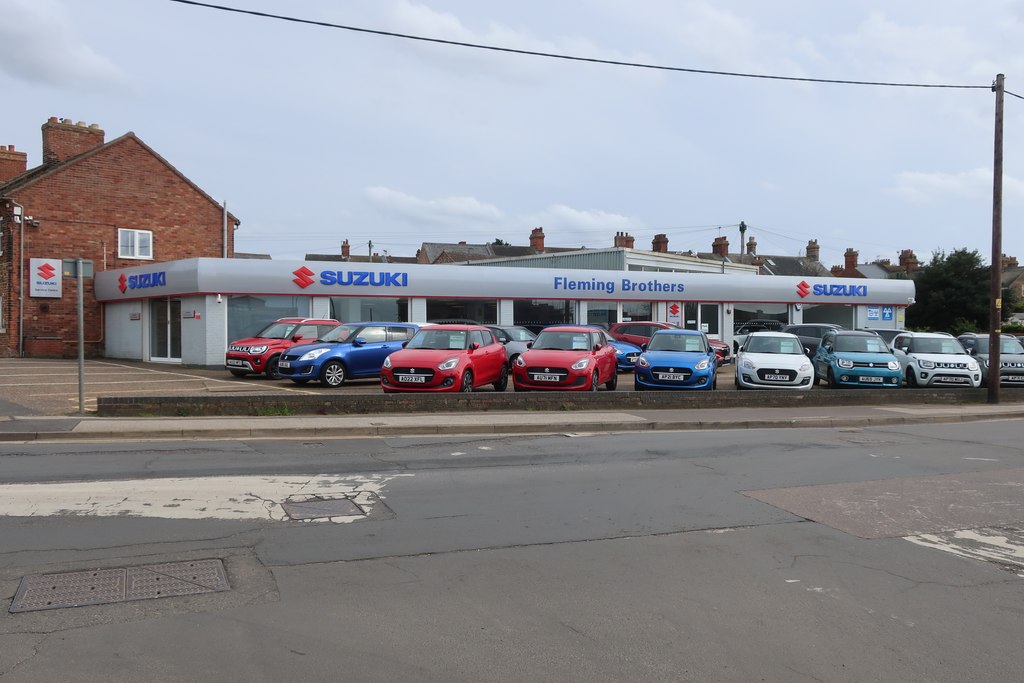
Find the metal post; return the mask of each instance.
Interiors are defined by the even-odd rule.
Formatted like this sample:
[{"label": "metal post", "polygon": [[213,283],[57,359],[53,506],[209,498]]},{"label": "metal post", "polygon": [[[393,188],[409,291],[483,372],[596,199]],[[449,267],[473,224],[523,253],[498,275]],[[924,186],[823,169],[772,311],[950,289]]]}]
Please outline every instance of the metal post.
[{"label": "metal post", "polygon": [[85,414],[84,397],[84,314],[83,291],[83,258],[76,258],[77,292],[78,342],[78,392],[79,414]]},{"label": "metal post", "polygon": [[227,203],[225,199],[222,208],[222,227],[223,237],[222,258],[228,258],[228,216]]},{"label": "metal post", "polygon": [[1001,331],[1001,305],[1002,257],[1001,241],[1002,223],[1003,129],[1004,74],[998,74],[992,89],[996,93],[993,174],[992,247],[991,276],[991,300],[989,342],[988,392],[987,398],[989,404],[999,404],[1001,357],[1000,353]]}]

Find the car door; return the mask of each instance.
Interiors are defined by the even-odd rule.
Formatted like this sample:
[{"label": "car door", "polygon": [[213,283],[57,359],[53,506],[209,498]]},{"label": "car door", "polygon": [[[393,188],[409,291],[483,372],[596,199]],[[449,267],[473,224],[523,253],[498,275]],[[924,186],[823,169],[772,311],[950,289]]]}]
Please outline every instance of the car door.
[{"label": "car door", "polygon": [[617,372],[615,351],[614,347],[606,343],[599,330],[594,330],[590,333],[591,345],[591,349],[601,346],[597,352],[595,360],[597,364],[599,375],[599,383],[603,383],[609,381]]},{"label": "car door", "polygon": [[471,330],[469,334],[470,349],[474,343],[478,347],[471,351],[471,362],[474,370],[476,386],[485,385],[497,380],[500,372],[501,364],[504,360],[504,351],[496,342],[492,333],[479,330]]},{"label": "car door", "polygon": [[828,370],[832,363],[834,351],[835,336],[832,334],[827,334],[823,338],[817,350],[813,356],[815,375],[824,379],[828,377]]},{"label": "car door", "polygon": [[388,342],[388,330],[386,326],[380,325],[368,325],[359,330],[352,342],[346,358],[349,374],[354,377],[362,377],[378,375],[384,360],[392,351],[401,348],[401,343]]}]

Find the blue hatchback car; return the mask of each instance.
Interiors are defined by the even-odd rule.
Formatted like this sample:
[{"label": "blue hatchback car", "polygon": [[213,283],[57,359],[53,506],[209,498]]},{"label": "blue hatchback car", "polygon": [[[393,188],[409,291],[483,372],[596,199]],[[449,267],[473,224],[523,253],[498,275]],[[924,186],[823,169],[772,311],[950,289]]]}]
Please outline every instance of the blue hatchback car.
[{"label": "blue hatchback car", "polygon": [[902,371],[900,363],[887,346],[884,340],[874,332],[847,330],[835,330],[825,333],[817,350],[811,358],[816,382],[825,381],[833,388],[843,386],[867,386],[897,388],[902,387]]},{"label": "blue hatchback car", "polygon": [[637,391],[653,389],[698,389],[711,390],[717,387],[717,356],[705,333],[695,330],[668,329],[656,331],[645,346],[635,366],[634,387]]},{"label": "blue hatchback car", "polygon": [[410,323],[370,322],[345,323],[332,329],[315,342],[297,345],[290,348],[280,356],[278,371],[279,375],[301,385],[314,379],[326,386],[338,387],[348,379],[379,377],[384,359],[393,352],[401,349],[418,330],[418,326]]}]

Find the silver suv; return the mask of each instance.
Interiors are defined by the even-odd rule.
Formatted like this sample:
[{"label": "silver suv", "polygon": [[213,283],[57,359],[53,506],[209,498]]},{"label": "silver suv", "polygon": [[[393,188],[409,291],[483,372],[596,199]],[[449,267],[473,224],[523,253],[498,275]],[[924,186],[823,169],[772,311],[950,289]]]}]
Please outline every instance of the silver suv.
[{"label": "silver suv", "polygon": [[[1024,348],[1017,337],[1011,335],[1001,334],[1000,339],[1000,384],[1011,386],[1024,386]],[[987,384],[989,372],[990,339],[988,334],[966,333],[957,337],[972,356],[976,358],[981,368],[983,385]]]},{"label": "silver suv", "polygon": [[903,332],[894,339],[892,345],[893,354],[900,363],[905,379],[909,387],[926,386],[967,386],[975,388],[981,386],[981,371],[978,362],[968,354],[960,342],[950,334],[938,333]]}]

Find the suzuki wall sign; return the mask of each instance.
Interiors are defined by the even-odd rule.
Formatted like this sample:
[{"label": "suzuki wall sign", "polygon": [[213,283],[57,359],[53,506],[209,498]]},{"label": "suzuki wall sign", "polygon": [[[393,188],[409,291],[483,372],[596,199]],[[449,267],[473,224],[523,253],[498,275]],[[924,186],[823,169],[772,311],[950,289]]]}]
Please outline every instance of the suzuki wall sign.
[{"label": "suzuki wall sign", "polygon": [[28,276],[31,297],[61,298],[62,294],[62,259],[40,258],[31,258]]}]

